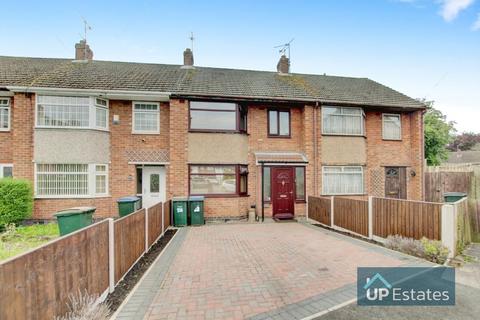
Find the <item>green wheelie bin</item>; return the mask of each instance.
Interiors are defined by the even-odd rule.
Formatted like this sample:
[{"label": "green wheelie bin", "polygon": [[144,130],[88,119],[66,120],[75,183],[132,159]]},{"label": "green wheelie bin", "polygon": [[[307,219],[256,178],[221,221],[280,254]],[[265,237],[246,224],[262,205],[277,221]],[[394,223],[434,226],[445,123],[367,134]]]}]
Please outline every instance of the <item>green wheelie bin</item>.
[{"label": "green wheelie bin", "polygon": [[96,209],[95,207],[76,207],[57,212],[54,216],[57,218],[60,234],[62,236],[78,230],[88,226],[93,223],[93,215]]},{"label": "green wheelie bin", "polygon": [[456,202],[467,196],[467,194],[462,192],[447,192],[445,193],[444,194],[444,200],[445,202],[450,203]]},{"label": "green wheelie bin", "polygon": [[128,197],[123,197],[117,200],[119,212],[119,216],[122,217],[134,212],[140,209],[141,207],[141,203],[140,200],[142,199],[136,196],[126,196]]},{"label": "green wheelie bin", "polygon": [[193,225],[201,225],[205,224],[204,213],[204,196],[190,196],[189,199],[189,206],[190,224]]},{"label": "green wheelie bin", "polygon": [[178,227],[181,226],[186,226],[187,224],[187,214],[188,202],[188,198],[184,197],[173,197],[172,200],[173,215],[174,221],[174,226]]}]

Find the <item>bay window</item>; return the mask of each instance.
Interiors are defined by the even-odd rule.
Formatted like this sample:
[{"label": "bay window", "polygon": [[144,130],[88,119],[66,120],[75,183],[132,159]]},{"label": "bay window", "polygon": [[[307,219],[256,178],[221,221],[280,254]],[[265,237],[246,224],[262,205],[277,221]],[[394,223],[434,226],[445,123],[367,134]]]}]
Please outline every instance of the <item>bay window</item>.
[{"label": "bay window", "polygon": [[0,101],[0,131],[9,131],[10,129],[10,99],[6,98],[1,98]]},{"label": "bay window", "polygon": [[66,128],[95,129],[108,130],[108,101],[103,99],[92,97],[58,96],[52,96],[40,95],[37,98],[36,113],[36,126],[42,128]]},{"label": "bay window", "polygon": [[326,106],[322,108],[322,134],[345,135],[364,135],[364,113],[362,108],[346,107],[334,107]]},{"label": "bay window", "polygon": [[341,195],[364,194],[364,180],[363,167],[359,166],[324,166],[322,174],[322,194],[327,195]]},{"label": "bay window", "polygon": [[217,102],[190,101],[190,131],[212,131],[243,132],[247,132],[247,113],[246,108],[235,103]]},{"label": "bay window", "polygon": [[160,106],[158,103],[144,102],[133,102],[133,133],[148,134],[156,134],[160,133]]},{"label": "bay window", "polygon": [[36,164],[35,191],[36,197],[43,198],[53,198],[57,197],[64,198],[91,197],[108,194],[108,165],[82,164]]},{"label": "bay window", "polygon": [[190,172],[189,176],[190,182],[190,194],[199,195],[247,195],[248,179],[248,167],[245,165],[190,165]]},{"label": "bay window", "polygon": [[400,114],[384,114],[382,115],[383,129],[383,139],[388,140],[401,140],[401,118]]}]

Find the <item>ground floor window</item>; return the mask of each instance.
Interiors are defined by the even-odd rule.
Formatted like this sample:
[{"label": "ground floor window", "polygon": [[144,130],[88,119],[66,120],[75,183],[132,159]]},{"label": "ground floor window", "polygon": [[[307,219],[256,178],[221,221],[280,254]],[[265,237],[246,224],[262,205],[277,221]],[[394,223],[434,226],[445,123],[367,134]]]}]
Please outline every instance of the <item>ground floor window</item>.
[{"label": "ground floor window", "polygon": [[13,165],[11,164],[0,164],[0,178],[4,178],[13,177]]},{"label": "ground floor window", "polygon": [[248,183],[248,167],[245,165],[190,165],[190,172],[189,176],[190,180],[190,194],[201,195],[246,195],[248,191],[247,189]]},{"label": "ground floor window", "polygon": [[[295,181],[295,200],[300,202],[306,200],[305,191],[305,181],[306,177],[305,172],[305,166],[300,166],[298,167],[294,167]],[[264,202],[271,202],[271,167],[266,166],[263,168],[263,172],[264,198]]]},{"label": "ground floor window", "polygon": [[360,194],[364,194],[364,181],[363,166],[324,166],[322,176],[322,193],[325,195],[337,195]]},{"label": "ground floor window", "polygon": [[36,185],[35,192],[37,197],[83,197],[104,195],[108,194],[108,166],[104,164],[36,164]]}]

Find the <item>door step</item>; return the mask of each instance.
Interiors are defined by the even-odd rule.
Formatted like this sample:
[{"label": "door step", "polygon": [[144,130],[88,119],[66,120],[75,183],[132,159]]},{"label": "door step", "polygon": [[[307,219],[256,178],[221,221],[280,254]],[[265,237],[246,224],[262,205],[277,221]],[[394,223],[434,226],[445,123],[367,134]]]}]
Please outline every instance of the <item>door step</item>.
[{"label": "door step", "polygon": [[280,222],[297,221],[294,219],[294,215],[290,213],[284,213],[282,214],[278,214],[274,215],[273,220],[275,220],[276,222]]}]

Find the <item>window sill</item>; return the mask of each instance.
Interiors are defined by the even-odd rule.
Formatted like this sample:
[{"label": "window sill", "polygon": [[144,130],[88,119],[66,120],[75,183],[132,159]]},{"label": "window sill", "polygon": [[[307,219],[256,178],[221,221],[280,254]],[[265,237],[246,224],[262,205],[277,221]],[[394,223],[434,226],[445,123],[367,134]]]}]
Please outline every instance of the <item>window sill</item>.
[{"label": "window sill", "polygon": [[0,129],[0,133],[3,132],[9,132],[12,130],[8,129]]},{"label": "window sill", "polygon": [[43,126],[35,126],[35,129],[39,129],[56,130],[85,130],[96,131],[105,132],[107,133],[111,131],[109,129],[105,129],[86,127],[61,127]]},{"label": "window sill", "polygon": [[235,134],[242,134],[247,135],[247,132],[234,130],[214,130],[202,129],[204,130],[196,129],[189,129],[188,133],[216,133]]},{"label": "window sill", "polygon": [[367,138],[366,135],[360,134],[334,134],[326,133],[322,133],[322,136],[328,136],[345,137],[362,137],[366,139]]},{"label": "window sill", "polygon": [[403,140],[401,139],[392,139],[382,138],[383,141],[389,141],[400,142]]},{"label": "window sill", "polygon": [[269,135],[266,137],[276,139],[291,139],[291,135],[286,136],[288,135],[282,136],[284,135]]},{"label": "window sill", "polygon": [[324,193],[320,194],[320,196],[324,197],[339,196],[366,196],[369,194],[365,193],[361,193],[349,194],[322,194]]},{"label": "window sill", "polygon": [[241,198],[248,197],[251,195],[247,194],[243,195],[235,194],[190,194],[190,196],[203,196],[206,198]]},{"label": "window sill", "polygon": [[132,135],[160,135],[160,131],[156,132],[146,132],[136,131],[132,131]]},{"label": "window sill", "polygon": [[40,196],[36,195],[35,194],[34,199],[38,199],[42,200],[47,199],[53,200],[58,199],[58,200],[67,199],[94,199],[107,198],[111,198],[111,195],[101,195],[93,196],[89,195],[83,196]]}]

